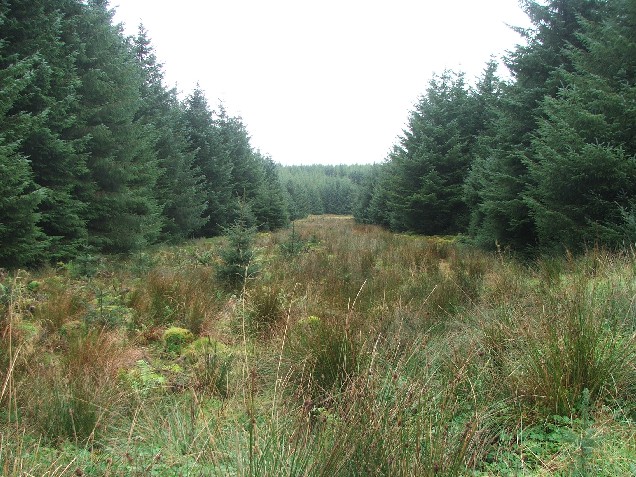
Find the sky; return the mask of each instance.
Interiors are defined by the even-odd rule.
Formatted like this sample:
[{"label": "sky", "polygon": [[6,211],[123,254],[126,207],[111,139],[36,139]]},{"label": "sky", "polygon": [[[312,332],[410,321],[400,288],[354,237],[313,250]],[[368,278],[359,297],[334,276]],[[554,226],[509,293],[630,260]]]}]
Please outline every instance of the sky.
[{"label": "sky", "polygon": [[180,0],[110,0],[116,11],[115,21],[122,23],[126,34],[135,34],[140,22],[146,28],[159,61],[163,63],[167,84],[178,88],[181,97],[187,96],[199,82],[213,110],[222,100],[229,114],[241,117],[251,137],[251,145],[281,164],[356,164],[382,162],[398,140],[419,97],[425,93],[429,80],[446,69],[462,70],[470,81],[480,75],[491,56],[499,57],[520,42],[521,38],[507,25],[528,26],[528,20],[514,0]]}]

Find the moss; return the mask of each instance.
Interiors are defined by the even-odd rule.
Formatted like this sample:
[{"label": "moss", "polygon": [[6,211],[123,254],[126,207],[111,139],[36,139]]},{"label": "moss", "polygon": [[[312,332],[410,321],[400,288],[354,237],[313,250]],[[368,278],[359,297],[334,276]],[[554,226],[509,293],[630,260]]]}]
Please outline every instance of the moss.
[{"label": "moss", "polygon": [[176,354],[180,355],[184,347],[189,343],[193,341],[194,336],[190,330],[178,327],[171,327],[166,329],[163,335],[164,345],[165,351],[171,354]]},{"label": "moss", "polygon": [[216,353],[224,355],[231,355],[232,353],[230,349],[224,344],[218,341],[212,339],[208,337],[202,337],[197,339],[188,345],[184,353],[188,356],[193,357],[203,353],[209,352],[210,350],[214,350]]},{"label": "moss", "polygon": [[33,280],[34,281],[30,281],[27,286],[28,289],[33,292],[37,291],[40,287],[40,285],[41,285],[39,281]]}]

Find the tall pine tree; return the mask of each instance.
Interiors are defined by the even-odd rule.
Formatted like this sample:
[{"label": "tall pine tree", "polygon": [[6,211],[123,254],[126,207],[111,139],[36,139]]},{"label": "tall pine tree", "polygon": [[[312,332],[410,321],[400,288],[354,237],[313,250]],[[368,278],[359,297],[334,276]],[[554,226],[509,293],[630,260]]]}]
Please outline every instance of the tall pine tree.
[{"label": "tall pine tree", "polygon": [[465,230],[468,222],[468,211],[463,198],[463,185],[470,165],[472,144],[476,135],[470,114],[470,99],[463,75],[447,71],[431,80],[427,92],[420,100],[410,118],[408,127],[400,143],[390,157],[390,181],[389,202],[391,227],[396,230],[404,230],[427,234],[438,234],[455,233]]},{"label": "tall pine tree", "polygon": [[112,252],[130,252],[157,240],[161,229],[161,211],[153,191],[159,175],[156,153],[153,148],[155,137],[151,126],[142,122],[137,116],[141,103],[140,91],[143,80],[143,74],[119,28],[112,24],[112,14],[106,0],[88,0],[76,25],[78,35],[82,43],[78,45],[77,69],[81,84],[78,90],[81,99],[78,106],[79,133],[90,138],[87,143],[88,167],[93,190],[86,196],[89,243],[100,250]]},{"label": "tall pine tree", "polygon": [[636,201],[636,125],[633,118],[636,112],[636,7],[633,1],[618,0],[607,5],[602,21],[582,21],[582,33],[578,35],[579,47],[571,46],[569,52],[574,71],[563,68],[557,71],[563,85],[556,97],[547,97],[540,106],[544,117],[533,144],[533,153],[529,162],[532,184],[526,196],[533,217],[536,222],[540,245],[550,250],[563,247],[573,251],[579,251],[596,243],[612,246],[621,246],[627,238],[632,243],[636,238],[632,227]]},{"label": "tall pine tree", "polygon": [[163,218],[161,234],[161,240],[174,241],[189,237],[200,230],[208,220],[204,215],[206,207],[206,200],[203,175],[194,162],[195,153],[189,149],[182,109],[175,88],[167,89],[164,83],[164,74],[162,66],[157,60],[146,30],[141,24],[138,33],[133,42],[133,49],[138,63],[143,72],[143,80],[141,84],[141,102],[136,118],[152,131],[153,146],[157,156],[160,174],[155,188],[157,201],[161,207]]},{"label": "tall pine tree", "polygon": [[525,195],[531,180],[528,168],[528,160],[531,154],[531,142],[541,116],[540,104],[544,97],[553,97],[559,89],[559,79],[555,72],[560,69],[569,71],[573,68],[565,47],[571,44],[578,44],[579,18],[592,18],[596,16],[602,0],[551,0],[543,4],[533,0],[525,0],[523,5],[533,25],[530,29],[516,29],[528,42],[514,49],[505,59],[514,81],[503,89],[494,132],[484,144],[472,168],[468,180],[475,193],[472,197],[471,232],[478,243],[493,247],[497,244],[521,251],[537,244],[537,231]]},{"label": "tall pine tree", "polygon": [[[21,112],[10,113],[21,93],[26,90],[34,75],[32,62],[25,58],[0,69],[0,267],[15,267],[28,265],[41,260],[45,243],[45,236],[37,225],[39,218],[37,207],[42,199],[42,190],[35,184],[29,161],[19,151],[21,141],[31,127],[32,117],[28,114]],[[0,12],[0,27],[5,16]],[[1,44],[0,46],[0,59],[4,59]]]},{"label": "tall pine tree", "polygon": [[256,192],[252,207],[254,214],[261,229],[268,230],[273,230],[284,227],[289,223],[289,218],[288,207],[280,180],[277,167],[271,158],[263,156],[256,151],[255,155],[258,159],[263,169],[263,179],[260,184],[259,188]]},{"label": "tall pine tree", "polygon": [[73,24],[77,15],[81,12],[81,5],[71,0],[13,0],[7,4],[7,16],[2,28],[2,36],[4,43],[4,55],[1,68],[5,68],[10,64],[26,59],[31,63],[31,80],[14,102],[13,110],[30,114],[31,120],[30,127],[25,131],[18,148],[19,152],[30,160],[34,181],[45,191],[39,204],[39,225],[47,237],[47,257],[51,260],[67,259],[75,255],[86,242],[86,224],[83,217],[86,207],[81,196],[86,187],[86,156],[84,152],[84,138],[76,135],[78,98],[77,91],[79,80],[75,67],[77,41],[73,32]]},{"label": "tall pine tree", "polygon": [[198,87],[186,98],[184,117],[190,149],[195,154],[195,164],[201,171],[205,180],[204,184],[207,206],[204,214],[209,218],[208,222],[200,229],[199,234],[206,236],[219,235],[232,221],[233,213],[236,209],[237,198],[233,198],[232,165],[230,158],[226,151],[222,149],[222,139],[203,91]]}]

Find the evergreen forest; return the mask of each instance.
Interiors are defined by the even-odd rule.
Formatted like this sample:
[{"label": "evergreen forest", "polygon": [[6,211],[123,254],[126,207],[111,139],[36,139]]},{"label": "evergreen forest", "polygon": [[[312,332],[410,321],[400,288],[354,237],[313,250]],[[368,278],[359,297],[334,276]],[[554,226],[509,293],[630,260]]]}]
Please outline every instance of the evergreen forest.
[{"label": "evergreen forest", "polygon": [[277,164],[250,145],[249,136],[240,118],[229,116],[221,103],[213,110],[201,89],[197,88],[180,101],[176,89],[166,86],[162,65],[157,60],[147,32],[141,25],[135,37],[124,37],[120,26],[113,24],[113,12],[106,1],[11,0],[0,5],[0,99],[2,120],[0,124],[0,201],[0,265],[11,268],[64,261],[92,253],[131,253],[156,243],[173,243],[187,238],[217,235],[236,219],[241,200],[251,207],[252,220],[262,229],[280,228],[288,223],[286,195],[279,180]]},{"label": "evergreen forest", "polygon": [[406,117],[405,128],[382,163],[360,156],[360,165],[282,165],[253,145],[244,119],[230,114],[222,101],[211,105],[201,86],[184,93],[169,85],[146,28],[126,37],[107,0],[0,0],[0,476],[131,476],[484,477],[525,476],[612,477],[636,474],[636,0],[520,0],[532,26],[518,29],[519,46],[486,64],[478,79],[450,69],[434,75]]},{"label": "evergreen forest", "polygon": [[[180,100],[175,88],[168,86],[147,32],[141,24],[136,36],[125,38],[106,0],[16,0],[2,3],[0,58],[1,91],[0,178],[0,265],[11,268],[64,261],[90,253],[131,253],[157,243],[175,243],[188,238],[216,236],[236,220],[241,201],[249,206],[253,223],[261,230],[273,230],[313,213],[353,214],[361,223],[380,224],[395,231],[434,235],[461,234],[474,244],[488,249],[505,248],[521,254],[579,252],[597,244],[617,249],[635,240],[634,210],[635,158],[634,84],[636,49],[633,0],[522,1],[533,27],[518,29],[520,44],[501,59],[492,59],[474,82],[461,72],[447,71],[435,74],[408,117],[406,128],[383,163],[376,166],[281,166],[252,146],[242,118],[229,116],[222,102],[212,107],[199,87]],[[358,158],[363,164],[376,158]]]},{"label": "evergreen forest", "polygon": [[474,85],[461,72],[445,71],[433,77],[408,118],[408,124],[389,156],[362,194],[355,216],[362,222],[380,224],[395,230],[426,234],[464,234],[472,243],[493,250],[500,248],[523,254],[578,252],[600,245],[616,249],[635,243],[636,161],[636,3],[632,0],[553,0],[542,2],[528,0],[521,2],[533,25],[527,29],[516,28],[524,43],[502,58],[507,70],[507,80],[498,75],[498,60],[489,62]]}]

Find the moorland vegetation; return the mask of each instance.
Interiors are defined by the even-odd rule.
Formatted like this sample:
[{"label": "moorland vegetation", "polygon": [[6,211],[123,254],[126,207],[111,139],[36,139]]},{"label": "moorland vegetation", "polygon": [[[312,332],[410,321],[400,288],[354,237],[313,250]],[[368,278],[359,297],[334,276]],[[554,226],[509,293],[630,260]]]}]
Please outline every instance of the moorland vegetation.
[{"label": "moorland vegetation", "polygon": [[199,86],[183,98],[167,84],[145,28],[125,38],[106,0],[13,0],[0,4],[0,404],[0,470],[3,475],[203,475],[412,476],[561,475],[594,476],[636,475],[636,215],[636,37],[634,0],[522,0],[533,26],[518,30],[523,43],[503,57],[509,79],[500,78],[495,60],[473,84],[463,73],[447,71],[433,77],[384,163],[364,166],[281,166],[253,147],[241,118],[231,116],[221,102],[213,111]]},{"label": "moorland vegetation", "polygon": [[252,250],[253,271],[240,282],[223,280],[223,251],[236,245],[230,238],[197,240],[186,245],[160,247],[128,258],[88,257],[35,272],[22,271],[2,277],[0,345],[1,422],[0,467],[4,475],[321,475],[328,476],[381,475],[632,475],[636,459],[636,342],[636,257],[633,251],[614,253],[595,248],[582,255],[522,262],[504,254],[476,250],[453,238],[400,235],[341,216],[315,216],[296,222],[292,231],[260,233],[241,243]]}]

